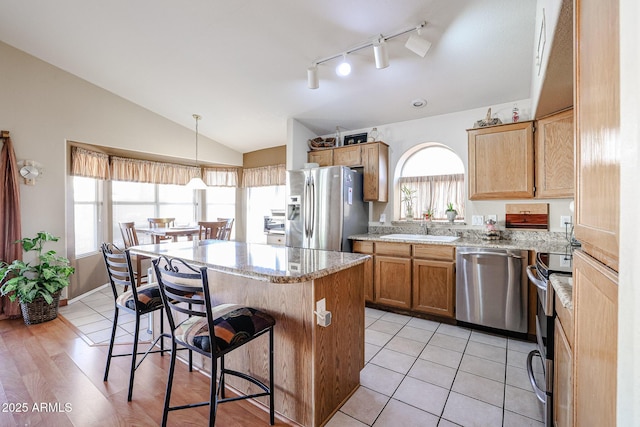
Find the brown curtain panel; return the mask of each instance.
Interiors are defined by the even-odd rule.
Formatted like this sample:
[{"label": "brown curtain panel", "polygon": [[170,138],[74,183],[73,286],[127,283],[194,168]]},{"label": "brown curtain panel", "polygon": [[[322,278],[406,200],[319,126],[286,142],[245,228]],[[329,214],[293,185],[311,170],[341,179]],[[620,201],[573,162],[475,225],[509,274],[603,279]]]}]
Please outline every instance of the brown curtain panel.
[{"label": "brown curtain panel", "polygon": [[[14,260],[22,258],[22,247],[14,242],[21,239],[20,194],[19,190],[18,167],[12,143],[8,131],[1,131],[0,138],[2,142],[2,148],[0,152],[0,260],[10,263]],[[7,297],[2,297],[0,301],[0,320],[21,317],[20,307],[18,302],[11,303]]]}]

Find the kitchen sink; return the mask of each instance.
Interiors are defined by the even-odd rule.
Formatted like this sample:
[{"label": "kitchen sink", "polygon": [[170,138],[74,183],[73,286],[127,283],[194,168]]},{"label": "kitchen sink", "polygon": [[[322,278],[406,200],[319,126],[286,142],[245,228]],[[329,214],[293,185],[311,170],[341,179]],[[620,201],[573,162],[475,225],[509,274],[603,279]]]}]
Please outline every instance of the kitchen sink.
[{"label": "kitchen sink", "polygon": [[401,240],[405,240],[425,242],[451,242],[455,241],[459,239],[459,237],[453,236],[438,236],[434,235],[414,234],[390,234],[380,236],[380,239]]}]

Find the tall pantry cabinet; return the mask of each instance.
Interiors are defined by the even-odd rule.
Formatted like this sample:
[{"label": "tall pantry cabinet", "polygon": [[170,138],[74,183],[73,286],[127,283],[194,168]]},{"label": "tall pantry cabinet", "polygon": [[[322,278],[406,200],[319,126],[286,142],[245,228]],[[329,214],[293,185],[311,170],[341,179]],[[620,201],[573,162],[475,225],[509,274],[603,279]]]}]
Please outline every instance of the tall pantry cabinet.
[{"label": "tall pantry cabinet", "polygon": [[619,0],[575,0],[575,101],[576,149],[576,200],[575,237],[582,242],[582,248],[574,253],[574,288],[573,293],[575,328],[574,355],[574,396],[573,421],[575,426],[595,426],[616,425],[617,332],[618,304],[619,186],[620,143],[619,126],[620,119],[619,36]]}]

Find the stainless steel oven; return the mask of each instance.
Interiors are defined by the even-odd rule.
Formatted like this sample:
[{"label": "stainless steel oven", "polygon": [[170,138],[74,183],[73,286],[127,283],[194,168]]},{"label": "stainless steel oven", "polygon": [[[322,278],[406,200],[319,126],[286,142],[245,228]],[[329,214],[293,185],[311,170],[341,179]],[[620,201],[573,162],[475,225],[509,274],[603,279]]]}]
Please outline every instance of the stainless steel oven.
[{"label": "stainless steel oven", "polygon": [[[527,359],[527,370],[532,387],[538,398],[545,406],[545,426],[552,427],[553,377],[554,333],[554,292],[549,277],[553,274],[571,275],[572,271],[571,263],[572,259],[571,251],[566,253],[537,253],[535,265],[527,266],[527,274],[532,283],[536,284],[537,290],[536,331],[537,349],[530,352]],[[535,378],[533,364],[536,357],[541,357],[544,375],[544,379],[541,384]]]}]

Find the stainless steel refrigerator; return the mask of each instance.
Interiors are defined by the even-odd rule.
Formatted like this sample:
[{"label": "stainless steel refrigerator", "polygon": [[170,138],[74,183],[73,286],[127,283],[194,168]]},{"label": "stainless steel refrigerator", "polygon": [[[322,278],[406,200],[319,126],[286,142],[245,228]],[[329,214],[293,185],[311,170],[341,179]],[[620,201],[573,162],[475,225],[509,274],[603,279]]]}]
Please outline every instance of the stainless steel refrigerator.
[{"label": "stainless steel refrigerator", "polygon": [[324,167],[287,171],[286,182],[286,193],[287,207],[285,227],[286,246],[316,249],[350,252],[352,247],[348,235],[367,233],[368,226],[368,203],[363,202],[363,178],[362,173],[344,166]]}]

